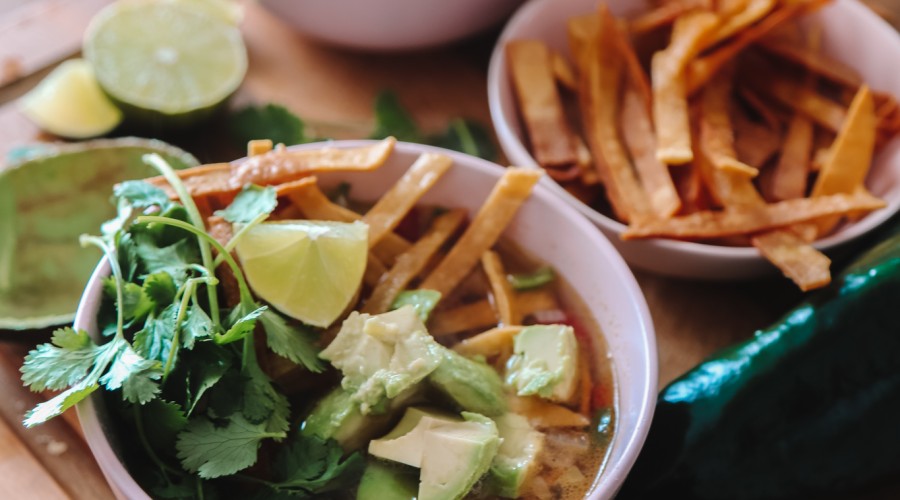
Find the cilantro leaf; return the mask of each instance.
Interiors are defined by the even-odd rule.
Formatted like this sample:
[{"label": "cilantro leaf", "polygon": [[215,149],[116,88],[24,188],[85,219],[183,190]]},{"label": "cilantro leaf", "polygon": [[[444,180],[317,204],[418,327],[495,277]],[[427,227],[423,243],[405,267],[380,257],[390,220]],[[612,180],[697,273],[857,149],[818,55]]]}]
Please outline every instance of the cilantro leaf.
[{"label": "cilantro leaf", "polygon": [[170,304],[156,317],[147,320],[143,329],[136,333],[134,337],[134,347],[140,355],[147,359],[164,362],[168,357],[172,349],[172,345],[177,309],[176,304]]},{"label": "cilantro leaf", "polygon": [[266,214],[270,214],[277,206],[276,190],[273,186],[262,187],[250,184],[244,187],[234,200],[226,209],[216,211],[215,214],[222,217],[229,222],[234,223],[249,223],[261,215]]},{"label": "cilantro leaf", "polygon": [[93,342],[85,331],[76,331],[69,327],[56,330],[53,334],[52,343],[39,345],[26,356],[21,370],[23,383],[36,392],[46,390],[60,390],[66,387],[73,385],[86,376],[93,365],[98,347]]},{"label": "cilantro leaf", "polygon": [[157,451],[162,451],[166,453],[173,451],[177,435],[187,426],[188,420],[181,406],[176,403],[157,398],[147,404],[140,407],[142,426],[147,438],[147,442]]},{"label": "cilantro leaf", "polygon": [[229,325],[228,329],[224,334],[216,336],[216,342],[220,344],[226,344],[242,339],[254,329],[258,318],[269,307],[263,306],[250,310],[251,307],[255,307],[255,304],[247,304],[241,303],[231,311],[227,320]]},{"label": "cilantro leaf", "polygon": [[187,312],[187,319],[182,325],[182,345],[188,349],[193,349],[196,340],[209,337],[214,331],[215,327],[211,319],[202,307],[194,303]]},{"label": "cilantro leaf", "polygon": [[174,301],[177,291],[175,284],[172,278],[168,273],[158,272],[147,276],[142,287],[144,294],[152,300],[157,309],[164,308]]},{"label": "cilantro leaf", "polygon": [[65,411],[84,399],[94,392],[99,386],[96,381],[86,377],[63,392],[48,400],[37,405],[26,413],[23,422],[24,427],[31,427],[45,422],[61,414]]},{"label": "cilantro leaf", "polygon": [[[125,321],[139,320],[147,316],[154,306],[152,299],[145,294],[141,286],[127,281],[123,289],[123,301],[122,305],[123,313],[123,317]],[[103,291],[108,298],[115,300],[117,295],[115,279],[110,276],[103,280]]]},{"label": "cilantro leaf", "polygon": [[229,123],[229,130],[236,143],[243,148],[250,140],[263,139],[270,139],[274,144],[282,143],[286,145],[291,145],[312,142],[312,138],[306,135],[304,122],[285,107],[271,103],[263,106],[249,106],[238,111],[230,116]]},{"label": "cilantro leaf", "polygon": [[100,378],[99,382],[111,391],[122,388],[123,399],[133,403],[143,404],[153,399],[159,391],[159,385],[157,381],[162,375],[161,365],[158,361],[145,359],[138,354],[126,341],[117,339],[110,344],[119,344],[115,355],[107,373]]},{"label": "cilantro leaf", "polygon": [[260,317],[260,321],[266,334],[267,345],[275,353],[305,367],[309,370],[316,373],[323,371],[325,365],[318,356],[319,350],[315,343],[317,339],[312,331],[300,325],[292,326],[279,314],[272,310],[266,310]]},{"label": "cilantro leaf", "polygon": [[400,141],[415,142],[423,142],[423,137],[408,111],[401,105],[395,93],[386,90],[379,93],[376,97],[374,105],[375,121],[375,129],[370,138],[375,139],[382,139],[392,135]]},{"label": "cilantro leaf", "polygon": [[475,156],[492,161],[497,159],[497,150],[489,132],[484,126],[471,120],[463,119],[452,120],[444,133],[427,139],[427,143]]},{"label": "cilantro leaf", "polygon": [[114,194],[117,198],[126,200],[132,206],[136,208],[145,208],[153,206],[158,206],[162,212],[167,209],[172,203],[164,190],[147,182],[139,180],[128,180],[120,183],[114,187]]},{"label": "cilantro leaf", "polygon": [[186,471],[197,472],[201,478],[213,478],[233,474],[252,465],[257,461],[258,449],[263,438],[284,437],[284,433],[274,433],[267,430],[265,424],[255,424],[248,421],[240,414],[233,414],[225,425],[217,426],[204,417],[191,420],[183,431],[178,435],[176,443],[177,455]]},{"label": "cilantro leaf", "polygon": [[[226,349],[211,342],[202,342],[186,353],[184,360],[186,386],[184,390],[185,398],[185,404],[188,414],[192,414],[199,400],[221,380],[233,365],[232,357]],[[231,387],[224,387],[227,393]]]},{"label": "cilantro leaf", "polygon": [[340,486],[352,483],[361,472],[365,462],[360,454],[354,453],[342,461],[343,450],[335,440],[323,440],[314,436],[298,433],[291,444],[283,449],[276,457],[273,467],[275,481],[269,482],[269,487],[279,493],[287,493],[301,497],[317,497]]},{"label": "cilantro leaf", "polygon": [[180,286],[186,280],[188,271],[191,265],[199,263],[199,257],[196,242],[184,239],[166,247],[159,247],[149,235],[142,233],[136,237],[136,252],[142,262],[144,271],[148,274],[154,274],[160,272],[165,272],[171,276],[176,286]]}]

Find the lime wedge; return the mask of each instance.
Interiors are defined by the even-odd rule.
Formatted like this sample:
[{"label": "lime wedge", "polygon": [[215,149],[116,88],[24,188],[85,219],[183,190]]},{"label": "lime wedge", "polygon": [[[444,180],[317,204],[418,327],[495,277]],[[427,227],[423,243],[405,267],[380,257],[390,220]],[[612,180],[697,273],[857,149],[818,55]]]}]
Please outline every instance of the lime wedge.
[{"label": "lime wedge", "polygon": [[20,99],[19,106],[24,115],[45,131],[61,137],[76,139],[83,139],[103,135],[113,130],[122,121],[122,113],[104,94],[97,82],[90,64],[82,59],[72,59],[62,63],[49,74],[33,89]]},{"label": "lime wedge", "polygon": [[237,244],[236,249],[250,287],[261,298],[285,314],[313,326],[326,327],[332,324],[348,306],[360,286],[366,265],[368,246],[368,226],[361,222],[346,223],[322,221],[281,221],[262,224],[250,228]]},{"label": "lime wedge", "polygon": [[166,2],[154,0],[125,0],[110,4],[94,17],[85,34],[84,55],[93,66],[99,85],[125,113],[127,119],[138,124],[174,128],[191,125],[211,115],[240,85],[247,70],[247,55],[240,31],[235,25],[209,9],[191,2]]},{"label": "lime wedge", "polygon": [[71,322],[84,287],[101,256],[97,249],[80,247],[79,236],[84,233],[97,234],[102,223],[116,216],[116,208],[110,201],[113,185],[120,181],[145,177],[157,173],[141,159],[147,153],[158,153],[177,169],[195,165],[197,161],[188,153],[159,141],[130,138],[109,140],[100,140],[41,149],[27,159],[11,166],[0,174],[0,330],[39,328]]}]

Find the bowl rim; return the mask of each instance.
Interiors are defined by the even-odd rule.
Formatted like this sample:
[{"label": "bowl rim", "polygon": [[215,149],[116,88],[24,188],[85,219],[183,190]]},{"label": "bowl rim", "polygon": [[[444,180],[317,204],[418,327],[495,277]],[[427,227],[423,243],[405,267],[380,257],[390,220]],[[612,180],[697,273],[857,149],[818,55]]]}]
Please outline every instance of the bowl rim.
[{"label": "bowl rim", "polygon": [[[489,109],[493,125],[502,149],[507,156],[520,162],[524,167],[537,169],[541,168],[526,147],[522,137],[513,128],[506,115],[518,116],[518,109],[508,110],[502,97],[502,90],[513,92],[509,79],[504,48],[508,42],[515,39],[520,25],[560,0],[532,0],[516,11],[505,26],[493,48],[489,64],[487,85]],[[764,259],[758,250],[751,246],[739,247],[663,238],[635,240],[648,248],[656,249],[669,254],[691,254],[703,257],[724,258],[737,262],[757,262]],[[811,246],[821,251],[829,252],[850,243],[883,224],[900,210],[900,196],[888,201],[888,206],[868,214],[860,220],[845,225],[840,231],[814,241]],[[900,48],[900,32],[894,29],[883,19],[859,2],[852,0],[836,0],[821,9],[837,8],[848,10],[847,14],[860,17],[882,37],[890,37]],[[592,222],[610,234],[621,235],[628,226],[592,208],[576,198],[550,178],[553,190]],[[891,142],[900,142],[900,137],[895,137]]]},{"label": "bowl rim", "polygon": [[[629,332],[629,337],[639,337],[640,369],[637,379],[642,382],[636,389],[636,404],[633,412],[635,423],[634,431],[628,436],[615,435],[613,443],[622,449],[618,462],[606,464],[591,486],[589,498],[594,499],[613,497],[632,467],[647,436],[655,409],[658,384],[658,357],[654,324],[644,295],[634,275],[619,252],[597,228],[554,194],[547,178],[542,178],[535,187],[531,197],[540,198],[554,206],[574,225],[573,229],[586,235],[608,259],[610,266],[606,277],[614,279],[631,298],[638,316],[633,320],[640,327],[638,332]],[[102,401],[97,401],[95,394],[79,403],[76,408],[88,446],[117,497],[133,499],[149,497],[119,459],[103,429],[99,416]],[[96,335],[96,317],[102,280],[111,273],[105,256],[99,262],[85,288],[75,316],[74,327]],[[493,162],[462,153],[437,147],[397,141],[394,150],[414,154],[429,152],[448,155],[465,169],[473,169],[497,178],[504,168]],[[365,146],[379,142],[374,140],[340,140],[305,144],[289,147],[294,150],[313,149],[327,146],[345,148]],[[617,386],[623,369],[633,373],[635,365],[626,366],[613,363]],[[603,335],[607,343],[611,342],[611,335]],[[236,163],[244,161],[246,157],[231,162]],[[606,486],[600,491],[601,482]]]}]

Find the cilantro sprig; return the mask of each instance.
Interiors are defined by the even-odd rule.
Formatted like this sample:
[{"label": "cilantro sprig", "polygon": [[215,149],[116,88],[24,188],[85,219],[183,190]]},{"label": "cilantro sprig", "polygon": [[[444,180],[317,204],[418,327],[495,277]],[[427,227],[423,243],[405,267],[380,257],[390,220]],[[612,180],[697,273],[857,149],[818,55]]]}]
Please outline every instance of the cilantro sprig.
[{"label": "cilantro sprig", "polygon": [[[271,352],[314,373],[325,369],[318,355],[318,335],[312,328],[293,322],[256,299],[231,251],[249,229],[265,220],[278,204],[274,189],[247,185],[227,208],[216,213],[236,226],[234,236],[225,245],[210,237],[198,209],[175,173],[158,155],[144,158],[168,180],[181,202],[171,201],[162,189],[141,181],[122,182],[114,192],[119,214],[101,227],[102,236],[82,236],[82,244],[101,248],[112,273],[102,283],[102,303],[98,317],[99,339],[71,328],[56,330],[50,343],[39,346],[29,353],[22,368],[22,381],[34,391],[62,391],[26,414],[25,426],[40,425],[103,388],[115,413],[120,416],[140,451],[136,473],[158,497],[202,496],[220,478],[248,483],[268,493],[313,496],[327,490],[336,479],[355,472],[361,459],[355,455],[345,459],[339,446],[332,441],[305,443],[296,435],[280,454],[312,456],[316,464],[293,476],[287,473],[258,478],[241,473],[259,460],[260,449],[265,441],[281,442],[291,437],[291,403],[259,364],[255,335],[260,332]],[[225,264],[239,289],[239,302],[232,307],[220,302],[218,267]]]}]

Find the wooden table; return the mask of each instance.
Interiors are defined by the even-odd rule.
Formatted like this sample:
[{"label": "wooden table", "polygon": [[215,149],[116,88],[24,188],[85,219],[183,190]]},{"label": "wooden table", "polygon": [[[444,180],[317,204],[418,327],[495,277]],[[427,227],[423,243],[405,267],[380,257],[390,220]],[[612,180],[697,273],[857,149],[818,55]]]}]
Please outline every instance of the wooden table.
[{"label": "wooden table", "polygon": [[[250,70],[234,104],[271,101],[285,105],[307,121],[317,135],[339,138],[361,137],[373,128],[372,102],[379,90],[393,89],[425,130],[441,130],[450,119],[463,116],[489,124],[486,88],[487,60],[496,32],[448,49],[403,55],[377,55],[350,53],[324,47],[303,39],[255,4],[248,3],[242,27],[250,54]],[[659,353],[659,382],[661,386],[716,350],[751,335],[754,330],[772,322],[798,300],[800,295],[786,280],[773,278],[747,283],[717,283],[677,280],[635,271],[655,321]],[[55,498],[104,499],[112,496],[81,435],[74,412],[29,431],[20,424],[24,412],[42,399],[22,388],[18,372],[24,354],[35,343],[46,338],[26,333],[5,333],[0,350],[0,498]],[[0,89],[0,159],[16,144],[32,141],[40,132],[17,112],[12,102],[45,74],[40,68],[77,51],[81,34],[89,15],[111,0],[36,0],[0,17],[0,82],[26,74],[31,75]],[[53,43],[42,52],[31,50],[31,43],[52,32]],[[199,152],[202,161],[227,160],[203,156],[216,153]],[[24,60],[10,61],[9,57],[24,54]]]}]

